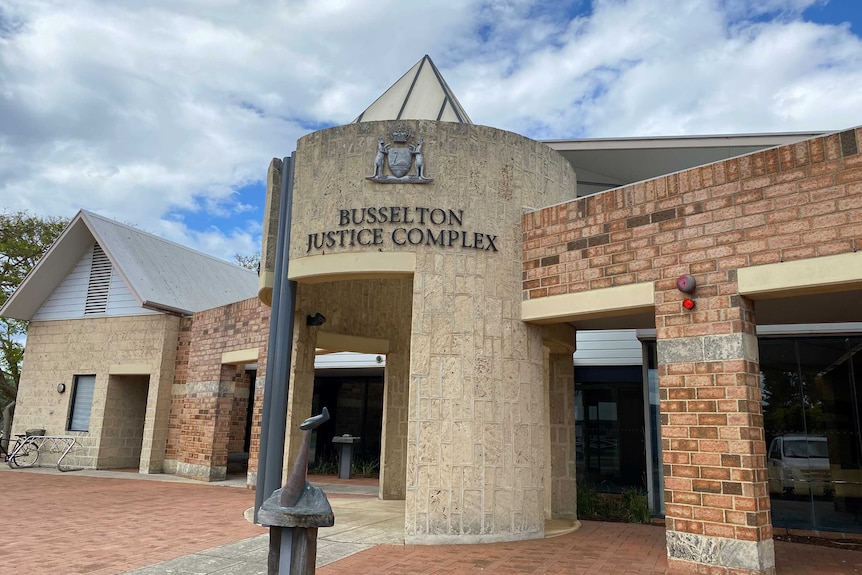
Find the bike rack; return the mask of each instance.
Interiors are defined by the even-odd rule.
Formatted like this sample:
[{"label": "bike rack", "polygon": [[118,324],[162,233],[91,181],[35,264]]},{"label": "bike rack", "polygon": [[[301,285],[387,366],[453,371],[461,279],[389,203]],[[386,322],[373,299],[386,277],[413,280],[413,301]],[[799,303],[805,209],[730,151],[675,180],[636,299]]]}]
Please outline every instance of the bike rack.
[{"label": "bike rack", "polygon": [[22,443],[16,445],[14,449],[9,453],[7,461],[12,468],[12,460],[15,454],[22,447],[27,444],[35,446],[37,450],[43,453],[62,453],[57,462],[57,467],[59,471],[63,472],[83,470],[83,467],[71,467],[63,465],[63,460],[68,454],[77,444],[77,438],[73,436],[57,436],[35,435],[27,435]]}]

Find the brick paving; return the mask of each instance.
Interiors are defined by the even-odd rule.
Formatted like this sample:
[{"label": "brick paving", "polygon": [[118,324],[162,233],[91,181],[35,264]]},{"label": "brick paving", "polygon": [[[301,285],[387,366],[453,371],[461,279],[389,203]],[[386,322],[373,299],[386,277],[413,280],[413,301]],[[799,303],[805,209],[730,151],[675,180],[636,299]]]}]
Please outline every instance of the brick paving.
[{"label": "brick paving", "polygon": [[[497,575],[588,575],[603,574],[626,575],[664,575],[669,572],[666,557],[664,527],[586,521],[578,531],[555,538],[520,542],[462,546],[378,546],[318,569],[318,575],[449,575],[486,573]],[[777,575],[837,575],[862,573],[862,552],[781,542],[776,542]]]},{"label": "brick paving", "polygon": [[[50,474],[0,469],[0,490],[5,504],[2,513],[4,535],[0,540],[0,573],[55,575],[114,575],[263,534],[265,530],[244,520],[242,512],[253,504],[254,492],[245,489],[206,484],[120,479],[69,474]],[[380,545],[318,568],[319,575],[449,575],[454,574],[549,575],[615,574],[624,575],[664,575],[667,571],[663,527],[585,521],[577,532],[549,539],[508,543],[455,546],[404,546]],[[778,575],[836,575],[862,573],[862,552],[780,542],[776,542]],[[208,573],[203,564],[193,572]],[[241,571],[230,570],[232,574],[243,575]]]},{"label": "brick paving", "polygon": [[211,485],[94,477],[71,474],[47,474],[5,470],[0,472],[0,491],[3,501],[2,521],[3,535],[0,545],[0,573],[52,575],[112,575],[265,533],[265,529],[245,521],[242,511],[254,505],[254,491]]}]

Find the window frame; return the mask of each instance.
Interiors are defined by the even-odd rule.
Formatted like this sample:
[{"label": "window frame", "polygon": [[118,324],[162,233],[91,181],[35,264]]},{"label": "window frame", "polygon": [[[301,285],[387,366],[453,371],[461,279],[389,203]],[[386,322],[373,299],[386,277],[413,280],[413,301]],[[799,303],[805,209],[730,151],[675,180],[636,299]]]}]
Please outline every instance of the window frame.
[{"label": "window frame", "polygon": [[[89,432],[96,381],[96,374],[81,374],[73,376],[73,383],[66,428],[70,432]],[[79,405],[78,401],[83,401],[80,394],[81,390],[81,378],[92,378],[91,388],[89,391],[89,405],[85,407],[87,411],[86,424],[86,428],[73,428],[76,412],[79,416],[79,422],[81,414],[78,410],[84,409],[84,405]]]}]

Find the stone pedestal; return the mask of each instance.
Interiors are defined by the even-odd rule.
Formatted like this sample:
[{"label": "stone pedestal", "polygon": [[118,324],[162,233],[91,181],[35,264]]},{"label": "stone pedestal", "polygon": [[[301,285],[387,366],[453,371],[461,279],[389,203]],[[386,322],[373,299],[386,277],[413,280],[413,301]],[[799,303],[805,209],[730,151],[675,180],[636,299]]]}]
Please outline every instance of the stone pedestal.
[{"label": "stone pedestal", "polygon": [[352,475],[353,445],[359,442],[361,438],[344,434],[346,435],[334,437],[332,441],[338,446],[339,453],[338,474],[339,479],[350,479]]}]

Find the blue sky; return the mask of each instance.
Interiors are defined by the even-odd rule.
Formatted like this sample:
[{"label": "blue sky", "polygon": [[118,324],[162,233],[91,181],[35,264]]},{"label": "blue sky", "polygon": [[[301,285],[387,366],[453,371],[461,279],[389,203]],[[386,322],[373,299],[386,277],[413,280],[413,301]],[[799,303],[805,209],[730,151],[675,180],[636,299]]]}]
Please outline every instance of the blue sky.
[{"label": "blue sky", "polygon": [[426,53],[431,56],[473,121],[538,138],[569,138],[838,130],[862,124],[862,5],[858,0],[675,0],[609,0],[553,2],[497,1],[292,0],[245,2],[238,0],[149,0],[145,2],[0,0],[0,210],[71,216],[82,207],[226,259],[259,250],[264,201],[263,181],[270,158],[289,155],[299,137],[314,130],[351,121]]}]

